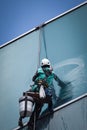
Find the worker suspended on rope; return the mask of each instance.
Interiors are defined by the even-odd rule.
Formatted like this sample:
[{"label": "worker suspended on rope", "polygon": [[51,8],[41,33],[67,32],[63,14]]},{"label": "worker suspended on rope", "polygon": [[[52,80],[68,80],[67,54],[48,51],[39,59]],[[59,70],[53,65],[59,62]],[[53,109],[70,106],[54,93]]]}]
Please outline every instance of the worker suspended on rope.
[{"label": "worker suspended on rope", "polygon": [[[53,71],[53,69],[51,65],[49,60],[47,58],[43,58],[45,59],[42,59],[41,63],[41,67],[39,68],[38,69],[32,79],[34,82],[34,86],[33,84],[30,90],[31,91],[40,93],[40,87],[41,88],[38,84],[40,83],[38,82],[42,82],[43,87],[44,85],[44,90],[45,94],[43,93],[40,94],[42,94],[40,98],[44,98],[48,100],[48,110],[52,112],[53,105],[52,104],[52,90],[51,85],[53,84],[53,80],[54,78],[57,82],[59,87],[60,85],[61,87],[62,82],[58,77]],[[35,114],[35,121],[37,120],[40,114],[42,108],[44,104],[43,102],[37,102],[36,101],[34,110],[33,112],[28,123],[29,130],[30,129],[32,130],[33,129],[34,121],[34,112]]]}]

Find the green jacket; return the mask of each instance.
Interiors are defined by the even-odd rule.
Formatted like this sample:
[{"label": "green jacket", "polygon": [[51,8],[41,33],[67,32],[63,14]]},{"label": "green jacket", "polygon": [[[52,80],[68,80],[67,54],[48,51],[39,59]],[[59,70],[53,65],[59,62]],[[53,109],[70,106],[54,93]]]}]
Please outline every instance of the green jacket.
[{"label": "green jacket", "polygon": [[[42,68],[38,68],[37,72],[35,74],[32,79],[34,82],[38,82],[40,80],[45,80],[48,85],[48,89],[51,85],[52,83],[53,85],[53,80],[54,78],[57,82],[58,84],[60,80],[58,77],[54,72],[55,71],[53,71],[48,67],[42,67],[44,68],[40,67]],[[35,85],[34,87],[36,88]]]},{"label": "green jacket", "polygon": [[54,72],[49,69],[51,68],[46,67],[44,68],[38,68],[37,72],[36,73],[33,78],[33,81],[36,82],[39,80],[45,80],[47,83],[49,87],[52,83],[54,78]]}]

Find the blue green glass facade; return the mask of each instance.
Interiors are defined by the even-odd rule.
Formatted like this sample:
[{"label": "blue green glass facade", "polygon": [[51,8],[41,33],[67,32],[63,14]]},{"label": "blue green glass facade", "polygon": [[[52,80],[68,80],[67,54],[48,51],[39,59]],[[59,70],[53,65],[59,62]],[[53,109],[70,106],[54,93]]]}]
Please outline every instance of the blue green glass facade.
[{"label": "blue green glass facade", "polygon": [[86,30],[87,19],[86,14],[87,16],[87,4],[84,4],[78,8],[68,13],[49,22],[40,28],[34,30],[15,40],[14,40],[9,44],[0,48],[0,102],[1,100],[0,107],[1,107],[0,114],[0,128],[2,128],[2,130],[10,130],[16,127],[18,122],[19,114],[19,106],[18,101],[23,92],[24,91],[28,90],[30,85],[32,84],[32,77],[36,71],[37,68],[41,59],[45,57],[48,57],[51,62],[54,69],[54,72],[59,76],[62,81],[66,81],[70,83],[68,86],[62,89],[58,86],[57,85],[55,81],[54,80],[55,95],[60,97],[63,103],[75,98],[85,93],[87,93],[87,28]]},{"label": "blue green glass facade", "polygon": [[76,102],[70,103],[70,104],[60,108],[59,110],[55,111],[53,115],[52,114],[45,117],[45,115],[42,119],[38,120],[38,123],[37,130],[58,130],[56,129],[61,130],[82,130],[82,129],[86,130],[87,128],[87,104],[86,99],[87,101],[87,95],[85,96],[79,100],[75,101]]}]

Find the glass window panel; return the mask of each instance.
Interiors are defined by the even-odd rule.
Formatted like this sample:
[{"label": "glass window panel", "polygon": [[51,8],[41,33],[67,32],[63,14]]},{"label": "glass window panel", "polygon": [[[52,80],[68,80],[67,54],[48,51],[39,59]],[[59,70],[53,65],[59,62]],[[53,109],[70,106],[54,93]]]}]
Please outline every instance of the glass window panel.
[{"label": "glass window panel", "polygon": [[38,62],[38,53],[39,43],[38,39],[39,35],[39,31],[35,31],[31,33],[15,41],[14,41],[10,44],[0,49],[0,94],[0,109],[1,107],[0,114],[0,128],[4,130],[8,129],[8,130],[16,127],[18,123],[19,113],[19,105],[18,101],[20,96],[22,96],[23,91],[27,91],[29,88],[30,84],[32,84],[32,77],[35,72],[37,68]]}]

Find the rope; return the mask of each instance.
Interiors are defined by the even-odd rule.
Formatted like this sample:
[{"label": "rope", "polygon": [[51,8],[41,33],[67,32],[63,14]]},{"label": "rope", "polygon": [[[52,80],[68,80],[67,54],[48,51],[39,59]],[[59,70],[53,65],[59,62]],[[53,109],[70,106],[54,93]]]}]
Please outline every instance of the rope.
[{"label": "rope", "polygon": [[39,33],[39,43],[38,47],[39,45],[38,52],[38,63],[37,68],[39,68],[40,64],[40,59],[41,47],[41,37],[42,33],[41,35],[42,30],[40,26]]},{"label": "rope", "polygon": [[43,41],[45,52],[45,57],[48,58],[47,49],[46,41],[45,36],[44,28],[42,24],[39,28],[39,42],[38,55],[38,63],[37,68],[39,68],[40,64],[40,60],[41,48],[41,43],[43,37]]},{"label": "rope", "polygon": [[47,51],[47,49],[45,37],[44,27],[43,29],[43,40],[45,51],[46,58],[48,58]]},{"label": "rope", "polygon": [[36,128],[36,110],[34,113],[34,123],[33,130],[37,129]]}]

